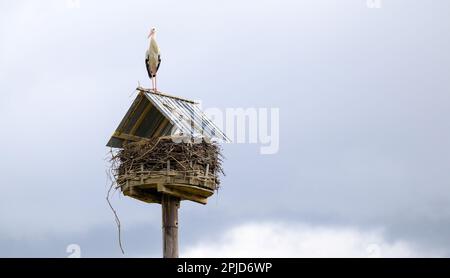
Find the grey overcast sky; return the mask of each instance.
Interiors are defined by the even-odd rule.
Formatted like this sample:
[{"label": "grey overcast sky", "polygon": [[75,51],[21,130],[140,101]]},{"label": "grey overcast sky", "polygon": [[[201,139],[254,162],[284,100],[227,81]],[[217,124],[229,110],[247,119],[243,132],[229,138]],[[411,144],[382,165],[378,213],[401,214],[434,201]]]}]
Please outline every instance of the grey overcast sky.
[{"label": "grey overcast sky", "polygon": [[[163,60],[159,73],[159,89],[172,94],[202,101],[204,107],[231,108],[280,108],[280,148],[277,154],[261,156],[259,144],[228,144],[224,146],[226,175],[220,191],[205,206],[183,202],[180,213],[180,247],[182,256],[429,256],[450,256],[450,2],[446,0],[381,0],[380,8],[369,8],[365,0],[257,1],[24,1],[0,0],[0,124],[2,128],[0,170],[0,257],[65,257],[68,244],[79,244],[82,257],[121,257],[113,216],[105,201],[107,141],[133,100],[133,91],[138,83],[149,86],[144,65],[144,54],[148,44],[147,35],[151,26],[156,26]],[[126,256],[161,256],[161,207],[138,202],[115,193],[113,201],[121,219]]]}]

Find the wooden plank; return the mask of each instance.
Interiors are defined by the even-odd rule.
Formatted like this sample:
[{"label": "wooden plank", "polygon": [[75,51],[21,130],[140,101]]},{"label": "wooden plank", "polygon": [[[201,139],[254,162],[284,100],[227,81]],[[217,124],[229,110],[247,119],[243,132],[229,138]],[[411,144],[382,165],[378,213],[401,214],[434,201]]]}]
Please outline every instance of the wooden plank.
[{"label": "wooden plank", "polygon": [[129,132],[130,135],[134,135],[136,131],[140,126],[149,112],[153,106],[153,104],[149,101],[148,105],[145,108],[132,128]]},{"label": "wooden plank", "polygon": [[[144,171],[144,165],[145,164],[141,163],[140,168],[141,173]],[[141,174],[140,177],[140,181],[143,185],[144,180],[144,176]]]},{"label": "wooden plank", "polygon": [[141,188],[156,188],[156,184],[173,185],[179,185],[196,189],[205,190],[209,192],[213,192],[216,188],[215,182],[211,180],[202,181],[202,180],[195,178],[186,178],[182,175],[178,175],[175,171],[172,171],[168,174],[162,173],[159,175],[155,175],[151,177],[143,177],[142,179],[138,176],[132,179],[127,179],[123,181],[124,187],[131,186]]},{"label": "wooden plank", "polygon": [[186,99],[184,98],[178,97],[161,92],[156,92],[152,90],[143,88],[144,87],[138,87],[137,90],[141,91],[139,92],[144,92],[153,94],[161,96],[170,98],[187,102],[193,104],[198,104],[198,103],[191,100]]},{"label": "wooden plank", "polygon": [[135,141],[148,140],[148,138],[146,138],[129,134],[125,133],[122,133],[117,131],[111,136],[113,137],[121,139],[128,141]]},{"label": "wooden plank", "polygon": [[144,93],[140,92],[139,93],[137,97],[130,108],[130,109],[127,113],[122,121],[119,125],[118,130],[122,130],[126,128],[125,127],[129,122],[132,116],[136,111],[139,106],[143,100],[147,100]]},{"label": "wooden plank", "polygon": [[145,192],[145,193],[133,191],[132,193],[130,190],[124,190],[123,193],[124,195],[135,199],[141,201],[148,203],[161,203],[161,198],[160,194],[156,193],[157,192],[153,193]]},{"label": "wooden plank", "polygon": [[154,133],[154,137],[160,137],[160,135],[162,131],[170,122],[165,116],[163,120],[161,123],[158,127],[156,131]]},{"label": "wooden plank", "polygon": [[205,172],[205,177],[208,176],[209,172],[209,164],[207,164]]},{"label": "wooden plank", "polygon": [[215,193],[213,192],[215,191],[207,189],[203,187],[194,186],[185,184],[171,184],[169,185],[165,185],[166,187],[187,193],[188,194],[196,195],[197,196],[206,198],[211,196]]},{"label": "wooden plank", "polygon": [[193,201],[202,204],[207,204],[207,199],[203,197],[192,194],[172,188],[167,187],[162,184],[158,184],[157,188],[158,192],[161,192],[162,194],[166,194],[174,196],[179,198],[183,200],[184,199]]}]

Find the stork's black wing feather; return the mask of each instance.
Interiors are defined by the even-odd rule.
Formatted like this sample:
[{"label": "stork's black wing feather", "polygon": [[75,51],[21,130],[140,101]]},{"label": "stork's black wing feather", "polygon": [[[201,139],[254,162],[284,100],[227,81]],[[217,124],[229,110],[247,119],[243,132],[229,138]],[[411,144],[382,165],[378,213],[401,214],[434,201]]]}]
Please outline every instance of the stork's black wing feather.
[{"label": "stork's black wing feather", "polygon": [[159,54],[158,57],[158,62],[156,66],[156,71],[153,73],[152,74],[150,63],[150,57],[147,52],[145,61],[146,67],[148,74],[149,77],[151,78],[156,76],[156,72],[157,72],[159,68],[161,63],[161,58]]},{"label": "stork's black wing feather", "polygon": [[148,73],[149,78],[152,78],[152,72],[151,74],[150,64],[149,57],[147,54],[145,61],[146,68]]},{"label": "stork's black wing feather", "polygon": [[156,71],[157,72],[160,66],[161,62],[161,57],[162,56],[158,55],[158,63]]}]

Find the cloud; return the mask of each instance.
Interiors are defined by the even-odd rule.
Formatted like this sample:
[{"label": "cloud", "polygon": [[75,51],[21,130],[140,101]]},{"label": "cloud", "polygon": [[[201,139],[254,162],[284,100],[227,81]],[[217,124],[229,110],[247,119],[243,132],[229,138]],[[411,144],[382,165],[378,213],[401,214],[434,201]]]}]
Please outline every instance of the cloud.
[{"label": "cloud", "polygon": [[226,231],[216,239],[201,242],[188,247],[185,252],[181,252],[182,257],[359,257],[439,257],[443,254],[437,250],[424,250],[407,241],[399,240],[391,242],[385,238],[381,229],[366,231],[348,227],[316,226],[300,223],[261,222],[263,223],[247,223],[232,228]]}]

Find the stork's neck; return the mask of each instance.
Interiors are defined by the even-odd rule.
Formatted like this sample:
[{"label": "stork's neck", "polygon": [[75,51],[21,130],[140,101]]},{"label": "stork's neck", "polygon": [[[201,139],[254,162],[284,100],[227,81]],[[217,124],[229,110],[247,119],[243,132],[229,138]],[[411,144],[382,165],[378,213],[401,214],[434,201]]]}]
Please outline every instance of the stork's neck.
[{"label": "stork's neck", "polygon": [[153,43],[151,42],[155,40],[156,36],[156,34],[152,34],[149,39],[149,44]]}]

